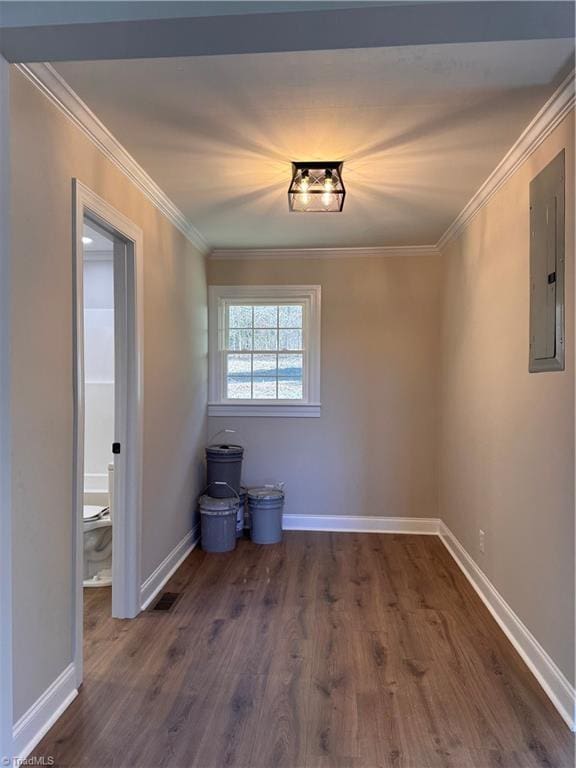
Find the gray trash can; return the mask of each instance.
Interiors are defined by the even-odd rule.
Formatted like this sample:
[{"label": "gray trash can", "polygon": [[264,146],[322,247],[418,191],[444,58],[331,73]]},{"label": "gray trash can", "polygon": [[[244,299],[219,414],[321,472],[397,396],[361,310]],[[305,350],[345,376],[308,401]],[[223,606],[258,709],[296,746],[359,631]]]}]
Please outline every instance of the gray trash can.
[{"label": "gray trash can", "polygon": [[229,444],[215,444],[206,448],[207,471],[207,482],[214,497],[223,498],[230,496],[230,489],[222,485],[214,488],[213,483],[224,483],[231,487],[235,494],[239,494],[241,486],[241,475],[243,454],[244,450],[242,446]]},{"label": "gray trash can", "polygon": [[260,544],[268,544],[277,543],[282,540],[282,517],[284,502],[284,491],[272,488],[254,488],[248,490],[248,504],[251,521],[251,538],[253,542]]},{"label": "gray trash can", "polygon": [[199,504],[201,516],[201,546],[204,551],[212,553],[226,552],[234,550],[236,545],[236,524],[239,502],[238,497],[218,498],[211,496],[204,495],[200,497]]}]

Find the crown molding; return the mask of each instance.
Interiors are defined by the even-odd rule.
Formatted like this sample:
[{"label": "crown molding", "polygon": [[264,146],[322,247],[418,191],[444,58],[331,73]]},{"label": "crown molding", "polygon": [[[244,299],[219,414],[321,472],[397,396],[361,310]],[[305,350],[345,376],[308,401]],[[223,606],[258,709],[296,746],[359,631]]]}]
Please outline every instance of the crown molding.
[{"label": "crown molding", "polygon": [[440,238],[436,246],[440,250],[460,233],[477,213],[506,182],[559,124],[575,105],[575,71],[573,70],[562,82],[549,99],[538,112],[503,158]]},{"label": "crown molding", "polygon": [[182,212],[139,164],[128,152],[50,64],[44,63],[16,64],[15,67],[55,105],[63,112],[65,116],[89,138],[107,158],[117,166],[147,197],[162,214],[204,255],[208,254],[209,246],[206,240],[187,219]]},{"label": "crown molding", "polygon": [[539,111],[514,144],[446,230],[435,245],[332,248],[215,249],[211,251],[207,241],[163,191],[94,114],[49,63],[15,64],[17,69],[60,109],[150,200],[187,238],[201,253],[214,260],[259,259],[301,259],[376,258],[402,256],[435,256],[451,240],[458,236],[470,221],[568,114],[575,104],[575,71],[571,72],[561,83],[554,93]]},{"label": "crown molding", "polygon": [[209,260],[283,260],[304,259],[308,260],[321,259],[376,258],[405,256],[435,256],[440,253],[435,245],[419,245],[417,246],[398,246],[346,248],[312,248],[278,249],[214,249],[209,256]]}]

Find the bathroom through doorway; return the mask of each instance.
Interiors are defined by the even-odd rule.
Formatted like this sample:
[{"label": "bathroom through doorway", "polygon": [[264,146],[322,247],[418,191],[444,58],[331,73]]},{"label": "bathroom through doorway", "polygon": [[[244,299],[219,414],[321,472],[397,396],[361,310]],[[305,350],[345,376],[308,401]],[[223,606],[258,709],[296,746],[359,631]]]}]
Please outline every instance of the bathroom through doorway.
[{"label": "bathroom through doorway", "polygon": [[114,618],[132,618],[140,612],[141,503],[142,427],[143,401],[142,232],[126,217],[79,182],[74,182],[75,207],[73,240],[75,281],[74,304],[75,325],[74,470],[74,550],[76,594],[75,627],[75,656],[78,685],[82,680],[83,613],[95,602],[109,606]]}]

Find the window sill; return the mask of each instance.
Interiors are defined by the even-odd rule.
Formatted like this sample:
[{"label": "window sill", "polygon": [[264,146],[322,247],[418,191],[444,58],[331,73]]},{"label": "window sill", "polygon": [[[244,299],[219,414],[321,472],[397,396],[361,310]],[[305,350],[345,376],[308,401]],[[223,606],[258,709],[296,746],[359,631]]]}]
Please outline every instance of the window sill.
[{"label": "window sill", "polygon": [[282,418],[286,417],[309,418],[321,417],[321,404],[264,404],[208,403],[208,416],[215,416],[224,417],[228,416],[245,417],[263,417]]}]

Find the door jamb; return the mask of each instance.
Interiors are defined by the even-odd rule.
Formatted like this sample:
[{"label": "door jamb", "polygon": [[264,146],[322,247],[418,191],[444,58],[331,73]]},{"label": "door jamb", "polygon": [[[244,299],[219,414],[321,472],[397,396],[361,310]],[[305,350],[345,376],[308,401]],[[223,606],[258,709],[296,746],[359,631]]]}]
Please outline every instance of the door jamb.
[{"label": "door jamb", "polygon": [[115,441],[121,435],[123,472],[116,473],[114,494],[124,498],[124,503],[116,504],[116,509],[123,510],[123,519],[115,512],[113,540],[114,553],[113,560],[112,615],[118,618],[132,618],[140,612],[141,564],[141,529],[143,418],[143,235],[141,229],[78,180],[73,178],[73,219],[74,331],[74,485],[73,493],[74,567],[74,600],[73,643],[77,686],[81,684],[83,677],[83,530],[81,512],[84,494],[84,381],[83,254],[82,234],[85,215],[92,217],[126,241],[127,261],[133,267],[127,269],[128,285],[125,310],[129,329],[127,364],[128,411],[124,414],[120,425],[115,425]]},{"label": "door jamb", "polygon": [[13,684],[12,539],[11,458],[12,429],[11,424],[11,330],[12,323],[11,280],[10,192],[10,123],[9,100],[10,75],[8,62],[0,55],[0,759],[11,759],[13,750]]}]

